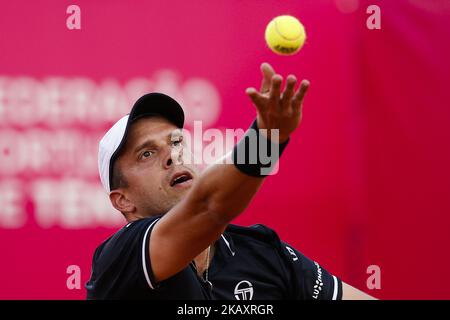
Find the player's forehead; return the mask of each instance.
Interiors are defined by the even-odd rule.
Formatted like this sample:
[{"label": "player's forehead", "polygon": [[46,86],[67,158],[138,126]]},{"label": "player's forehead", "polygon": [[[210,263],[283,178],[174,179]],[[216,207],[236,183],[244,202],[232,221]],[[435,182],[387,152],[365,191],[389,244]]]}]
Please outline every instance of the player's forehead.
[{"label": "player's forehead", "polygon": [[142,144],[150,141],[156,143],[162,143],[168,140],[170,141],[171,136],[178,135],[181,130],[174,124],[165,118],[160,116],[148,116],[135,120],[131,125],[127,136],[126,143],[124,150],[126,152],[132,151],[137,147]]}]

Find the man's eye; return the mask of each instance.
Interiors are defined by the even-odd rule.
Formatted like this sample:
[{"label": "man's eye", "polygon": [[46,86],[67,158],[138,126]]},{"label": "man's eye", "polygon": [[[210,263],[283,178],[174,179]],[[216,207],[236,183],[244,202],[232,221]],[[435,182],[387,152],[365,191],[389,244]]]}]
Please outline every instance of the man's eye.
[{"label": "man's eye", "polygon": [[149,157],[154,153],[150,151],[146,151],[142,154],[142,158],[147,158]]},{"label": "man's eye", "polygon": [[176,147],[181,145],[182,141],[182,138],[181,138],[178,140],[172,141],[173,146],[177,146]]}]

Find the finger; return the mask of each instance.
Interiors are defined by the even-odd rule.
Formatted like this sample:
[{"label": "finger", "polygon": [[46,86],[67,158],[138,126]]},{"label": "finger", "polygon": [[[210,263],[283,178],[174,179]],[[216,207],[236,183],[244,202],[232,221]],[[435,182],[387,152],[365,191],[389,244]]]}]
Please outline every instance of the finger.
[{"label": "finger", "polygon": [[263,109],[264,105],[264,98],[261,93],[260,93],[254,88],[247,88],[246,91],[246,93],[250,98],[257,109],[259,111],[261,111]]},{"label": "finger", "polygon": [[261,70],[263,77],[262,83],[261,86],[261,93],[265,93],[269,92],[271,84],[271,80],[275,72],[271,66],[267,63],[262,63],[261,66]]},{"label": "finger", "polygon": [[293,108],[294,112],[299,112],[301,111],[301,107],[306,93],[310,86],[310,82],[307,80],[302,80],[300,87],[294,97],[292,103]]},{"label": "finger", "polygon": [[282,106],[283,108],[288,107],[290,106],[292,97],[294,96],[295,88],[297,81],[296,77],[293,75],[289,75],[287,78],[286,82],[286,86],[285,90],[282,94]]},{"label": "finger", "polygon": [[271,85],[270,94],[269,96],[271,101],[273,102],[272,105],[277,106],[279,101],[280,97],[281,86],[283,78],[281,77],[282,76],[277,74],[272,77]]},{"label": "finger", "polygon": [[273,68],[269,63],[265,62],[261,64],[261,70],[262,70],[264,74],[266,74],[270,76],[272,76],[276,73],[275,72]]}]

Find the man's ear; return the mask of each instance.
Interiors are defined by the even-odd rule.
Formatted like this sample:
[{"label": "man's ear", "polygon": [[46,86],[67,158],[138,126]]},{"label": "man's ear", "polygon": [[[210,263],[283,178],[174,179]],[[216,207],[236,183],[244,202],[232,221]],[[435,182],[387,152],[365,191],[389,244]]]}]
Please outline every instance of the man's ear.
[{"label": "man's ear", "polygon": [[136,210],[136,208],[134,204],[120,188],[110,192],[109,197],[113,207],[124,214],[134,213]]}]

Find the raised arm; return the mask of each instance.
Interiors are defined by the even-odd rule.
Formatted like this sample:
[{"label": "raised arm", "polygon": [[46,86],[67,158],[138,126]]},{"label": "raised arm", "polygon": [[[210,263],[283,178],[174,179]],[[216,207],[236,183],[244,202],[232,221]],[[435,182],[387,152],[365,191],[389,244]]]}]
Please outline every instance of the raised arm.
[{"label": "raised arm", "polygon": [[379,300],[375,298],[374,297],[367,294],[362,291],[351,286],[346,283],[342,282],[342,292],[343,292],[342,296],[342,300]]},{"label": "raised arm", "polygon": [[[149,247],[153,273],[157,281],[161,281],[170,277],[182,270],[198,255],[219,237],[229,222],[242,213],[258,190],[262,183],[264,177],[255,177],[243,173],[234,165],[229,160],[226,164],[221,163],[212,165],[206,169],[194,183],[187,196],[156,223],[150,236]],[[260,129],[267,129],[270,138],[270,129],[279,129],[279,143],[285,142],[293,131],[299,126],[301,119],[303,98],[309,86],[309,82],[304,80],[296,92],[295,88],[297,81],[295,77],[291,75],[287,77],[285,90],[281,93],[282,77],[276,74],[270,65],[264,63],[261,67],[263,78],[260,92],[253,88],[249,88],[245,91],[251,99],[257,110],[257,124]],[[232,155],[228,154],[228,160]]]}]

